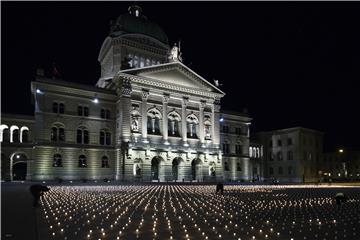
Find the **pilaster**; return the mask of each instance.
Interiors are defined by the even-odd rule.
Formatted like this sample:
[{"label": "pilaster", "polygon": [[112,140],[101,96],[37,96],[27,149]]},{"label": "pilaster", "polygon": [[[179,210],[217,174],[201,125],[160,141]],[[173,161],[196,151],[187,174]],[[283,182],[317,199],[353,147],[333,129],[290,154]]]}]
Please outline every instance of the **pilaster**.
[{"label": "pilaster", "polygon": [[181,118],[182,118],[181,122],[182,128],[182,138],[183,144],[184,146],[188,146],[187,139],[187,130],[186,113],[186,109],[189,99],[185,97],[182,100],[182,113]]},{"label": "pilaster", "polygon": [[148,143],[147,134],[147,101],[149,94],[149,90],[143,89],[142,94],[142,105],[141,109],[142,121],[142,140],[144,143]]},{"label": "pilaster", "polygon": [[206,105],[206,102],[202,100],[199,105],[199,133],[200,143],[202,147],[205,147],[204,142],[204,134],[205,136],[204,129],[204,109]]},{"label": "pilaster", "polygon": [[169,96],[170,98],[169,94],[164,94],[163,97],[163,130],[163,140],[165,145],[169,145],[168,138],[168,119],[167,115],[168,109],[167,111]]}]

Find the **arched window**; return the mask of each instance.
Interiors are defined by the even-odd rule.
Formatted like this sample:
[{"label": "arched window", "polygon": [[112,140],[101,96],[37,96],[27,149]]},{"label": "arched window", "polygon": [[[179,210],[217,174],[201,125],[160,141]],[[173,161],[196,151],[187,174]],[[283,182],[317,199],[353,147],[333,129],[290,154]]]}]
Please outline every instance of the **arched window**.
[{"label": "arched window", "polygon": [[28,127],[24,126],[22,128],[21,126],[20,133],[20,142],[25,143],[29,141],[28,137],[29,131]]},{"label": "arched window", "polygon": [[189,114],[191,115],[188,115],[186,120],[187,122],[187,137],[190,138],[197,138],[197,132],[198,118],[193,114]]},{"label": "arched window", "polygon": [[55,142],[59,141],[60,142],[64,142],[65,140],[65,133],[64,126],[60,124],[55,124],[51,129],[51,141]]},{"label": "arched window", "polygon": [[10,142],[19,142],[19,130],[18,126],[17,126],[14,125],[10,127]]},{"label": "arched window", "polygon": [[80,155],[79,158],[78,167],[84,168],[87,167],[86,158],[86,156],[84,155]]},{"label": "arched window", "polygon": [[179,129],[179,124],[181,120],[180,114],[173,110],[168,115],[168,135],[171,136],[180,136]]},{"label": "arched window", "polygon": [[89,133],[87,129],[83,127],[81,127],[77,129],[77,143],[80,144],[89,144]]},{"label": "arched window", "polygon": [[10,132],[8,126],[3,124],[4,125],[0,125],[0,142],[9,142],[10,140]]},{"label": "arched window", "polygon": [[100,145],[111,145],[111,133],[107,130],[101,130],[100,133]]},{"label": "arched window", "polygon": [[109,168],[109,164],[108,157],[107,156],[103,156],[101,160],[101,167],[104,168]]},{"label": "arched window", "polygon": [[160,133],[160,123],[161,115],[160,111],[156,108],[155,107],[151,109],[150,109],[147,114],[148,118],[147,119],[147,123],[148,133],[151,134],[155,134],[159,135]]},{"label": "arched window", "polygon": [[253,150],[251,146],[249,149],[249,153],[250,157],[253,157],[253,151],[251,150]]},{"label": "arched window", "polygon": [[59,154],[54,154],[53,159],[53,167],[62,167],[62,156]]},{"label": "arched window", "polygon": [[282,153],[280,150],[277,154],[277,159],[278,161],[282,161],[283,158]]},{"label": "arched window", "polygon": [[256,148],[257,156],[259,159],[260,157],[260,149],[258,147]]}]

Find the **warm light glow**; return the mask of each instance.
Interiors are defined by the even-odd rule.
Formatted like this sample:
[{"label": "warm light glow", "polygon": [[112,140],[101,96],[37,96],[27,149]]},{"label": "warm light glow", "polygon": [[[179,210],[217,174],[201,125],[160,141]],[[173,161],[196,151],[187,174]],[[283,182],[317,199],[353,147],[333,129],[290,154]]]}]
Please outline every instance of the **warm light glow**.
[{"label": "warm light glow", "polygon": [[345,151],[343,149],[339,149],[339,153],[343,153]]}]

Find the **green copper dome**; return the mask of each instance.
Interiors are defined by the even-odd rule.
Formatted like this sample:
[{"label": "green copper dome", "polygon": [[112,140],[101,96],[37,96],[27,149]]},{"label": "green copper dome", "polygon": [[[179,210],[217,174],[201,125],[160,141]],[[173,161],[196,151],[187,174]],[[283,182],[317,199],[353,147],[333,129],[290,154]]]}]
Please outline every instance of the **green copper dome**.
[{"label": "green copper dome", "polygon": [[125,14],[119,16],[115,22],[111,24],[111,28],[110,35],[120,35],[124,33],[137,33],[146,35],[154,38],[158,40],[163,43],[168,45],[168,39],[166,35],[162,29],[156,23],[150,22],[142,13],[142,9],[138,6],[134,5],[129,8],[129,13]]}]

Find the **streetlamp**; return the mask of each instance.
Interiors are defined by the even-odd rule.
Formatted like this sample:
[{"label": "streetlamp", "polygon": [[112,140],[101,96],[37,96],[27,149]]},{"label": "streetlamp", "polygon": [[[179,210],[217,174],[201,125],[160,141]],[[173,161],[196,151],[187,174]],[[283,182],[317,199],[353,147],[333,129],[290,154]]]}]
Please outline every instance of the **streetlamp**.
[{"label": "streetlamp", "polygon": [[344,173],[344,176],[347,181],[347,173],[348,175],[346,167],[346,163],[343,156],[344,152],[344,149],[339,149],[338,151],[340,155],[340,160],[341,160]]}]

